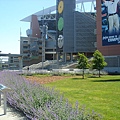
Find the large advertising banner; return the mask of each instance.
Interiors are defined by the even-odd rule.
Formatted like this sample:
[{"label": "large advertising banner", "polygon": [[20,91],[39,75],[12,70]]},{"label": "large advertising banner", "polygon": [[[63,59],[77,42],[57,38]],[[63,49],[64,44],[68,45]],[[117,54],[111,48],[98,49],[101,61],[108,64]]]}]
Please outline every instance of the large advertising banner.
[{"label": "large advertising banner", "polygon": [[56,8],[57,14],[56,13],[57,18],[56,16],[57,23],[56,21],[57,25],[56,24],[57,28],[57,35],[56,48],[57,53],[58,52],[62,52],[63,51],[63,47],[64,39],[63,35],[64,21],[63,17],[64,5],[64,0],[57,0],[57,10]]},{"label": "large advertising banner", "polygon": [[103,46],[112,45],[116,45],[120,44],[120,0],[101,0],[101,6],[102,22],[102,44]]}]

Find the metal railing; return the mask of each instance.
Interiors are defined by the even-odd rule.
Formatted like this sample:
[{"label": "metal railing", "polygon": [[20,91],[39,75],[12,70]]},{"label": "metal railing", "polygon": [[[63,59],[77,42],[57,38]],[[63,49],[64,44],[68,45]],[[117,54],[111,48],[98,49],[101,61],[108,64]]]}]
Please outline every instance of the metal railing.
[{"label": "metal railing", "polygon": [[4,114],[6,114],[7,106],[7,95],[6,97],[7,92],[11,90],[11,89],[1,84],[0,85],[0,107],[1,105],[1,96],[3,92],[4,100]]}]

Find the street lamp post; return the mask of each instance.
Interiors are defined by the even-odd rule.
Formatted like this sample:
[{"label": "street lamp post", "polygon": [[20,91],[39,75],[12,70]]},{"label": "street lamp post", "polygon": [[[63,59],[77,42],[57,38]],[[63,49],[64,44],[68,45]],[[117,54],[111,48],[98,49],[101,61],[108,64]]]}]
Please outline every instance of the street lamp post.
[{"label": "street lamp post", "polygon": [[46,24],[42,26],[42,70],[44,67],[43,63],[45,60],[45,41],[47,33],[48,27]]}]

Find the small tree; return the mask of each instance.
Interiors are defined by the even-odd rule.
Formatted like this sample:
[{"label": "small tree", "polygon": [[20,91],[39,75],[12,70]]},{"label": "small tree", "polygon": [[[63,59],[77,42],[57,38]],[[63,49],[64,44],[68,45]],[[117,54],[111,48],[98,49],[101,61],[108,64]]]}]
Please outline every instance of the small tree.
[{"label": "small tree", "polygon": [[105,60],[102,54],[99,50],[96,50],[93,55],[92,65],[92,69],[97,69],[99,72],[99,78],[100,76],[100,70],[102,70],[107,64],[105,61]]},{"label": "small tree", "polygon": [[78,59],[78,63],[77,68],[82,69],[83,70],[82,77],[83,75],[83,80],[84,78],[84,69],[88,68],[89,64],[88,63],[88,58],[83,54],[85,53],[80,54],[79,52],[78,54],[79,58]]}]

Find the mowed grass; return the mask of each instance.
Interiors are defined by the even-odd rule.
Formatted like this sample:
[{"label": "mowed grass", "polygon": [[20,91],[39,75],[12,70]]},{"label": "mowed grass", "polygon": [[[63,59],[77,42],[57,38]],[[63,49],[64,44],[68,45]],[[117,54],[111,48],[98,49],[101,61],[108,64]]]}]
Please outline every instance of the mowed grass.
[{"label": "mowed grass", "polygon": [[101,76],[101,78],[96,78],[98,77],[92,78],[88,78],[82,79],[81,76],[74,76],[71,78],[66,78],[63,80],[58,81],[47,84],[46,85],[51,87],[55,87],[55,89],[60,90],[61,93],[63,93],[65,98],[69,98],[68,99],[72,104],[74,107],[75,102],[78,101],[80,106],[85,106],[86,108],[87,109],[91,111],[93,110],[98,113],[99,113],[103,116],[103,120],[120,120],[120,77],[119,75],[113,76],[107,75],[105,76]]}]

